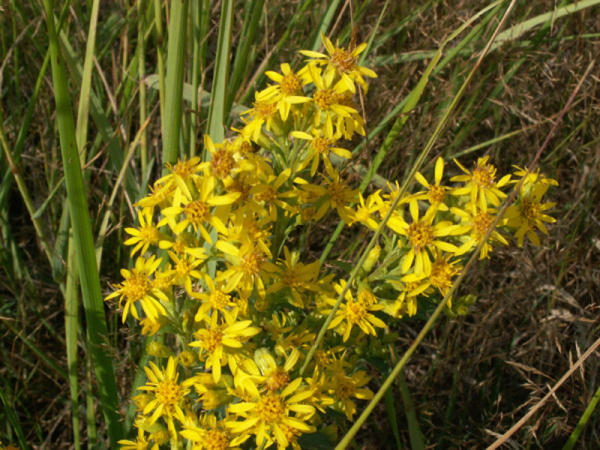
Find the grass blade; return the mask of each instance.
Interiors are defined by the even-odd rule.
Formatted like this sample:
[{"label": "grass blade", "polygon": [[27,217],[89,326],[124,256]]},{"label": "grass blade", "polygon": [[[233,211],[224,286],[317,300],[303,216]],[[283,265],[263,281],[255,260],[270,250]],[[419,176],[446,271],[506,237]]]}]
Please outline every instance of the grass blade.
[{"label": "grass blade", "polygon": [[105,348],[108,334],[104,312],[104,307],[94,249],[94,244],[84,182],[77,149],[75,129],[66,75],[55,27],[51,0],[44,0],[50,45],[52,70],[60,141],[69,207],[73,229],[73,237],[80,266],[82,295],[87,323],[87,333],[100,392],[102,407],[111,444],[116,447],[118,440],[122,438],[122,427],[117,413],[118,407],[118,398],[112,361]]},{"label": "grass blade", "polygon": [[[233,0],[223,0],[222,4],[221,15],[213,81],[213,85],[211,93],[211,99],[206,132],[211,137],[214,142],[221,142],[224,138],[224,125],[226,117],[226,103],[228,88],[227,84],[229,80],[229,64],[231,52],[233,17]],[[203,160],[210,158],[210,154],[205,148]]]},{"label": "grass blade", "polygon": [[[183,84],[184,80],[186,45],[186,34],[188,15],[188,0],[175,1],[171,3],[167,60],[168,71],[165,95],[166,99],[163,135],[163,165],[167,163],[173,164],[178,160],[182,120]],[[163,168],[165,174],[169,169]]]},{"label": "grass blade", "polygon": [[563,449],[564,450],[572,450],[574,447],[579,437],[597,406],[600,401],[600,385],[583,414],[576,427],[573,431]]}]

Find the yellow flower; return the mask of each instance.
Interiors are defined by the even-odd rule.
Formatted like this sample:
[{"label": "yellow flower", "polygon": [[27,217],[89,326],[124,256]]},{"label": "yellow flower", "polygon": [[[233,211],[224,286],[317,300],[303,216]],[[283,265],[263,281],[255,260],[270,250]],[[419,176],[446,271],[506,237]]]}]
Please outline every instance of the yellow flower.
[{"label": "yellow flower", "polygon": [[456,196],[465,195],[470,195],[470,201],[474,204],[478,203],[482,209],[486,207],[484,205],[488,202],[496,207],[500,206],[500,199],[506,198],[506,194],[502,192],[499,188],[506,186],[510,182],[511,175],[509,174],[500,179],[497,183],[495,182],[496,172],[496,168],[492,165],[487,163],[490,155],[478,159],[475,169],[471,172],[464,167],[455,158],[455,163],[467,174],[453,177],[450,181],[459,181],[466,182],[465,187],[454,189],[451,194]]},{"label": "yellow flower", "polygon": [[[286,448],[290,442],[288,438],[288,427],[301,433],[309,433],[314,431],[313,427],[306,424],[306,420],[316,412],[313,406],[301,403],[311,396],[311,391],[306,390],[298,391],[302,382],[302,378],[298,378],[293,381],[279,394],[273,391],[266,392],[253,397],[251,401],[229,405],[228,413],[240,417],[242,421],[229,420],[226,424],[234,433],[238,433],[241,437],[234,439],[234,445],[247,439],[249,435],[256,435],[256,446],[259,447],[264,444],[265,449],[277,441],[279,448]],[[290,414],[295,413],[295,418]]]},{"label": "yellow flower", "polygon": [[277,103],[277,108],[283,121],[287,120],[290,110],[291,104],[284,100],[288,97],[297,94],[303,86],[307,85],[311,81],[306,68],[301,69],[298,73],[294,73],[291,69],[289,64],[285,63],[280,65],[282,74],[272,71],[266,71],[265,75],[278,84],[272,85],[257,94],[255,98],[259,101],[269,101]]},{"label": "yellow flower", "polygon": [[556,203],[552,202],[541,204],[542,197],[548,189],[550,184],[538,181],[527,190],[521,189],[520,195],[516,203],[507,208],[506,212],[503,218],[504,224],[511,228],[517,229],[515,233],[519,248],[523,246],[525,236],[529,237],[532,243],[538,246],[541,244],[538,236],[535,231],[536,228],[548,236],[548,231],[544,222],[553,224],[556,220],[543,212],[555,207]]},{"label": "yellow flower", "polygon": [[377,212],[383,207],[383,201],[379,195],[380,191],[379,189],[378,191],[368,197],[366,202],[361,193],[359,196],[360,206],[359,204],[355,213],[353,210],[350,214],[351,219],[350,226],[358,221],[372,230],[376,230],[380,224],[374,217]]},{"label": "yellow flower", "polygon": [[209,135],[205,133],[204,138],[204,143],[205,151],[208,151],[210,155],[210,162],[205,166],[207,174],[215,177],[221,180],[225,180],[231,177],[237,169],[237,163],[234,156],[240,147],[227,142],[215,145]]},{"label": "yellow flower", "polygon": [[200,177],[199,173],[203,170],[207,163],[202,163],[200,157],[194,157],[188,161],[184,160],[180,160],[173,166],[169,163],[165,164],[170,171],[171,169],[171,174],[166,175],[155,182],[153,186],[160,186],[160,191],[172,192],[177,187],[182,191],[186,192],[195,180]]},{"label": "yellow flower", "polygon": [[[138,428],[138,435],[135,441],[127,440],[121,440],[117,442],[121,446],[119,450],[148,450],[149,446],[149,443],[142,428]],[[158,450],[159,446],[155,443],[152,447],[152,450]],[[9,450],[8,446],[5,450]]]},{"label": "yellow flower", "polygon": [[204,414],[199,417],[198,424],[189,423],[184,425],[184,430],[181,431],[181,436],[188,439],[194,443],[193,450],[218,450],[235,449],[240,448],[231,446],[233,438],[230,432],[225,426],[224,421],[218,421],[216,417],[212,414]]},{"label": "yellow flower", "polygon": [[[470,203],[465,211],[455,207],[451,208],[452,213],[462,218],[461,222],[457,227],[456,234],[463,234],[470,233],[468,237],[462,239],[463,243],[455,253],[457,257],[469,251],[474,246],[478,246],[484,239],[486,235],[491,228],[497,213],[495,209],[490,208],[480,209],[474,204]],[[492,249],[490,242],[494,240],[508,246],[508,243],[504,237],[494,230],[491,234],[489,239],[483,245],[480,252],[480,259],[487,258],[489,253]]]},{"label": "yellow flower", "polygon": [[[415,273],[420,274],[422,273],[429,274],[431,270],[431,261],[429,251],[438,248],[448,252],[457,252],[456,246],[436,238],[456,234],[456,228],[450,221],[443,221],[433,225],[433,222],[436,216],[437,208],[430,207],[422,219],[419,216],[419,210],[417,201],[413,199],[409,204],[410,213],[412,218],[412,223],[409,224],[403,220],[401,216],[392,216],[388,222],[388,226],[397,233],[406,236],[410,245],[410,249],[406,256],[402,265],[402,273],[407,273],[414,263],[415,269]],[[398,244],[402,247],[402,242]]]},{"label": "yellow flower", "polygon": [[363,76],[374,78],[377,77],[376,73],[370,69],[362,67],[357,64],[359,56],[366,48],[368,44],[364,43],[355,48],[352,43],[348,49],[339,46],[339,42],[334,46],[330,40],[322,33],[321,37],[329,56],[318,52],[303,50],[300,53],[315,59],[318,64],[327,65],[326,71],[326,75],[335,72],[341,80],[337,83],[345,90],[350,90],[353,94],[355,91],[354,81],[366,90],[366,83]]},{"label": "yellow flower", "polygon": [[288,168],[283,171],[277,176],[273,174],[266,177],[266,180],[261,181],[251,188],[250,193],[257,202],[264,202],[268,208],[268,217],[273,222],[277,222],[277,207],[278,207],[289,213],[293,213],[294,209],[286,203],[283,199],[290,196],[293,192],[289,191],[280,193],[279,190],[288,180],[292,170]]},{"label": "yellow flower", "polygon": [[313,117],[313,127],[319,128],[324,115],[325,123],[325,136],[334,136],[333,124],[335,119],[336,122],[340,121],[345,117],[350,117],[359,116],[358,110],[346,105],[342,95],[344,88],[342,85],[331,86],[332,78],[330,77],[324,79],[317,68],[313,63],[308,66],[310,75],[317,89],[312,97],[302,96],[290,96],[286,98],[286,101],[292,104],[311,103],[316,107]]},{"label": "yellow flower", "polygon": [[192,285],[192,278],[197,279],[201,279],[205,276],[196,268],[205,261],[206,256],[202,254],[202,258],[197,258],[191,255],[184,255],[180,257],[176,254],[172,252],[168,252],[169,255],[174,263],[173,269],[164,275],[172,277],[172,283],[183,286],[188,293],[193,292]]},{"label": "yellow flower", "polygon": [[334,146],[341,136],[338,132],[332,136],[328,136],[323,134],[322,130],[313,127],[311,131],[312,135],[305,132],[297,131],[292,131],[291,136],[304,140],[308,140],[310,144],[307,149],[305,159],[297,168],[298,172],[311,165],[311,176],[315,175],[321,158],[325,165],[330,172],[334,170],[330,160],[330,152],[342,158],[351,159],[353,154],[345,149]]},{"label": "yellow flower", "polygon": [[352,220],[350,213],[349,203],[354,203],[359,192],[355,190],[350,189],[345,181],[341,181],[339,174],[335,169],[329,173],[330,179],[325,177],[324,186],[319,186],[308,183],[299,177],[295,179],[296,183],[300,184],[301,189],[308,192],[316,197],[318,209],[314,217],[316,221],[320,220],[330,208],[335,208],[342,219],[349,224]]},{"label": "yellow flower", "polygon": [[[345,295],[346,302],[341,304],[329,326],[328,329],[332,329],[337,327],[345,321],[345,325],[343,329],[343,341],[345,342],[349,339],[353,326],[357,325],[364,333],[376,336],[377,334],[374,327],[385,328],[385,322],[370,313],[384,309],[383,305],[374,304],[368,305],[359,301],[355,301],[349,288]],[[342,279],[339,284],[334,285],[335,291],[340,295],[347,283]],[[331,306],[335,305],[337,299],[330,298],[326,301]],[[329,314],[332,309],[322,311],[323,314]]]},{"label": "yellow flower", "polygon": [[[409,274],[401,279],[408,283],[415,283],[419,286],[414,290],[421,293],[431,286],[437,288],[441,294],[445,296],[448,291],[452,286],[454,281],[454,277],[460,272],[463,266],[457,265],[458,261],[451,261],[452,254],[444,254],[441,250],[436,249],[433,262],[431,268],[431,272],[426,276],[420,276],[413,274]],[[450,301],[448,306],[451,307]]]},{"label": "yellow flower", "polygon": [[345,413],[348,420],[351,420],[356,411],[356,405],[352,399],[367,400],[372,399],[374,395],[372,391],[363,387],[367,384],[370,378],[364,371],[359,371],[349,376],[342,372],[336,372],[330,382],[330,391],[334,398],[337,399],[339,409]]},{"label": "yellow flower", "polygon": [[[197,197],[189,192],[187,194],[178,189],[175,192],[172,206],[161,210],[164,217],[157,225],[159,227],[168,223],[176,235],[186,230],[190,224],[196,232],[200,231],[205,240],[212,244],[212,240],[205,226],[209,224],[220,233],[226,234],[227,230],[223,222],[226,219],[218,211],[214,211],[213,207],[221,205],[227,205],[233,203],[239,195],[233,194],[229,194],[218,196],[214,195],[215,178],[208,176],[202,179],[198,186],[199,193]],[[184,218],[180,219],[182,213]]]},{"label": "yellow flower", "polygon": [[444,203],[447,197],[447,192],[451,189],[440,185],[443,176],[444,164],[443,158],[439,157],[436,162],[435,169],[435,184],[430,184],[419,171],[415,176],[416,180],[428,190],[425,192],[419,192],[410,197],[413,199],[420,200],[427,200],[434,207],[438,208],[442,211],[447,211],[449,210],[448,206]]},{"label": "yellow flower", "polygon": [[319,287],[315,280],[318,276],[320,265],[318,261],[306,265],[298,261],[298,254],[292,255],[286,245],[284,249],[285,260],[280,260],[282,264],[277,265],[277,273],[276,277],[280,279],[272,284],[266,292],[267,294],[281,291],[283,289],[289,289],[292,297],[289,301],[292,304],[301,308],[308,306],[301,296],[307,291],[318,291]]},{"label": "yellow flower", "polygon": [[125,299],[125,305],[123,313],[123,321],[124,323],[130,310],[132,314],[136,319],[140,319],[136,309],[133,305],[138,301],[147,317],[151,319],[157,319],[159,315],[166,315],[166,311],[159,299],[167,302],[170,300],[161,291],[153,286],[153,282],[150,278],[161,263],[161,259],[156,259],[154,255],[149,258],[138,257],[136,261],[135,266],[131,271],[124,269],[120,271],[124,279],[123,283],[116,285],[118,289],[107,297],[106,300],[119,297],[119,308]]},{"label": "yellow flower", "polygon": [[248,299],[255,287],[256,287],[258,295],[263,299],[265,295],[265,282],[271,279],[272,275],[277,269],[275,265],[268,260],[272,258],[270,251],[266,253],[254,243],[246,238],[242,240],[242,244],[239,249],[230,243],[220,239],[216,244],[217,248],[224,253],[229,262],[228,269],[215,279],[219,281],[227,280],[226,291],[237,289],[241,296]]},{"label": "yellow flower", "polygon": [[[272,98],[266,98],[262,100],[259,100],[260,96],[257,92],[255,95],[256,100],[253,104],[254,107],[241,113],[243,115],[248,115],[251,119],[245,126],[243,132],[252,136],[252,138],[255,142],[259,140],[259,137],[262,131],[262,127],[264,124],[267,132],[271,131],[271,127],[275,125],[279,135],[280,128],[278,116],[279,107],[278,106],[278,101]],[[287,101],[290,97],[291,96],[286,96]]]},{"label": "yellow flower", "polygon": [[204,320],[207,324],[207,328],[200,329],[194,333],[194,337],[198,340],[190,343],[190,347],[199,347],[201,359],[207,358],[206,368],[212,368],[213,379],[216,384],[221,379],[221,368],[223,364],[231,363],[229,356],[231,352],[242,348],[243,344],[262,330],[257,327],[252,327],[252,321],[250,320],[214,325],[210,324],[210,318],[205,317]]},{"label": "yellow flower", "polygon": [[164,235],[158,230],[158,226],[152,224],[153,207],[149,207],[138,210],[139,228],[126,228],[125,231],[133,236],[124,242],[125,245],[135,245],[131,252],[131,257],[133,257],[137,251],[141,249],[142,254],[146,253],[150,245],[158,245],[161,240],[164,239]]},{"label": "yellow flower", "polygon": [[180,402],[189,394],[190,390],[178,383],[178,379],[179,375],[177,371],[177,358],[170,357],[166,369],[160,369],[152,362],[150,362],[150,368],[144,367],[145,372],[149,379],[145,386],[140,387],[139,389],[154,394],[154,400],[151,401],[144,407],[143,414],[146,415],[153,412],[149,419],[149,424],[152,425],[162,416],[167,423],[170,431],[175,435],[175,428],[173,419],[179,416],[184,416],[183,412],[180,406]]},{"label": "yellow flower", "polygon": [[235,302],[231,301],[231,296],[224,285],[224,282],[215,283],[213,279],[207,276],[205,279],[209,292],[190,292],[191,297],[201,300],[202,304],[198,310],[194,320],[201,322],[206,317],[212,317],[211,322],[216,325],[216,321],[221,314],[226,322],[230,323],[234,321],[234,316],[231,311],[236,306]]}]

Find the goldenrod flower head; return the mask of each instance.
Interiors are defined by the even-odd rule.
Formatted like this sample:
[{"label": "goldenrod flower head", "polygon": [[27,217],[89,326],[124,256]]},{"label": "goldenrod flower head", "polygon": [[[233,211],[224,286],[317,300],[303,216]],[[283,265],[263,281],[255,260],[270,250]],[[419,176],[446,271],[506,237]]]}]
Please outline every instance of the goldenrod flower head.
[{"label": "goldenrod flower head", "polygon": [[135,245],[131,252],[131,258],[139,251],[143,254],[147,251],[150,245],[157,246],[162,239],[164,239],[164,235],[159,231],[157,226],[152,223],[153,207],[147,207],[138,211],[139,228],[126,228],[125,231],[133,236],[124,242],[125,245]]},{"label": "goldenrod flower head", "polygon": [[[227,427],[231,428],[233,433],[240,433],[240,438],[236,439],[233,443],[243,442],[250,435],[256,435],[256,444],[259,448],[266,441],[265,448],[276,442],[282,448],[289,446],[288,433],[284,433],[283,425],[302,432],[311,432],[315,430],[304,422],[315,413],[315,407],[303,403],[311,395],[311,391],[306,390],[298,391],[302,382],[302,378],[298,378],[293,381],[280,393],[272,391],[257,395],[249,402],[242,402],[229,406],[228,413],[233,416],[238,416],[242,421],[231,420],[226,423]],[[295,413],[295,417],[290,414]]]},{"label": "goldenrod flower head", "polygon": [[[469,204],[465,210],[454,207],[450,209],[453,213],[461,218],[461,222],[456,229],[456,234],[469,234],[469,236],[462,238],[463,243],[455,253],[458,257],[470,250],[473,246],[477,246],[484,241],[486,235],[490,231],[497,214],[496,210],[491,208],[481,209],[474,204]],[[506,239],[501,235],[497,231],[493,230],[488,240],[483,245],[480,252],[480,259],[487,258],[489,253],[492,249],[490,242],[494,240],[508,246]],[[497,226],[501,226],[499,222]]]},{"label": "goldenrod flower head", "polygon": [[465,187],[456,189],[452,191],[452,195],[458,196],[463,195],[470,195],[470,203],[477,204],[484,209],[488,202],[495,207],[500,207],[500,199],[506,198],[506,194],[499,189],[507,185],[510,181],[511,175],[509,174],[503,177],[497,182],[495,181],[496,175],[496,168],[492,165],[487,163],[489,156],[478,159],[475,169],[471,172],[464,167],[455,158],[455,162],[466,175],[461,175],[451,178],[451,181],[461,181],[466,182]]},{"label": "goldenrod flower head", "polygon": [[[327,329],[333,329],[345,322],[343,329],[343,341],[345,342],[349,339],[353,326],[356,325],[366,334],[376,336],[376,331],[374,327],[383,328],[386,326],[384,322],[371,313],[377,311],[384,309],[384,305],[374,304],[368,305],[362,302],[354,300],[351,289],[347,289],[345,296],[346,302],[342,303],[334,318]],[[346,281],[342,280],[334,286],[337,293],[341,294],[346,285]],[[330,298],[326,302],[332,306],[336,304],[336,299]],[[332,309],[323,311],[323,314],[329,314]]]},{"label": "goldenrod flower head", "polygon": [[410,200],[409,208],[412,219],[412,223],[408,224],[399,216],[392,216],[388,222],[388,227],[398,234],[406,236],[410,245],[410,250],[406,255],[402,267],[402,273],[407,273],[414,263],[415,273],[420,274],[422,273],[429,274],[431,270],[431,261],[429,252],[436,248],[449,252],[454,252],[458,249],[454,245],[437,238],[451,235],[456,233],[456,228],[450,221],[442,221],[435,224],[433,223],[437,213],[437,207],[430,207],[421,219],[420,215],[417,200]]},{"label": "goldenrod flower head", "polygon": [[522,189],[517,201],[507,209],[503,218],[504,222],[508,227],[516,229],[515,236],[517,238],[519,247],[523,246],[525,235],[529,238],[534,245],[540,245],[540,241],[538,236],[535,231],[537,227],[544,234],[548,235],[548,231],[544,223],[554,223],[556,220],[544,212],[554,207],[557,204],[553,202],[543,203],[541,201],[542,197],[547,190],[550,184],[542,181],[536,181],[528,190]]},{"label": "goldenrod flower head", "polygon": [[183,412],[179,404],[190,391],[178,382],[179,375],[177,371],[178,358],[169,357],[167,368],[163,369],[158,368],[154,363],[150,362],[150,368],[146,367],[144,369],[149,380],[146,384],[138,389],[149,392],[154,394],[155,398],[144,407],[143,414],[148,414],[152,412],[149,422],[150,425],[154,423],[162,416],[167,423],[170,430],[175,431],[173,420],[176,416],[183,416]]},{"label": "goldenrod flower head", "polygon": [[168,298],[164,294],[154,287],[151,277],[161,263],[161,259],[156,259],[152,255],[150,258],[138,257],[134,268],[130,271],[125,269],[121,269],[121,274],[124,279],[123,283],[116,285],[118,289],[107,297],[106,300],[119,297],[119,307],[125,299],[125,305],[123,313],[123,321],[124,323],[130,310],[135,318],[139,320],[138,312],[133,305],[138,301],[148,318],[155,319],[160,315],[166,315],[166,311],[160,301],[161,300],[168,302]]},{"label": "goldenrod flower head", "polygon": [[334,394],[338,402],[338,406],[346,415],[351,421],[356,411],[356,405],[352,399],[368,400],[372,399],[374,395],[372,391],[364,387],[371,378],[363,371],[359,371],[349,376],[342,371],[335,374],[330,383],[330,392]]},{"label": "goldenrod flower head", "polygon": [[335,46],[322,32],[321,37],[329,56],[318,52],[303,50],[299,52],[314,59],[318,64],[327,65],[326,70],[326,74],[331,73],[335,73],[339,79],[340,89],[348,90],[355,93],[355,82],[366,89],[366,83],[363,76],[374,78],[377,77],[376,73],[370,69],[363,67],[357,65],[359,55],[366,49],[368,44],[364,43],[356,47],[352,45],[347,49],[340,47],[338,42]]}]

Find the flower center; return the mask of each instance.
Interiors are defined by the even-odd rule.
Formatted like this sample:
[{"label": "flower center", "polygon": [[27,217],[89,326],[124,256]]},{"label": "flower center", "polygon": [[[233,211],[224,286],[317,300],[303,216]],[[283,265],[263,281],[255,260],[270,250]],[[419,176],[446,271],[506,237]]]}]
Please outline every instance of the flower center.
[{"label": "flower center", "polygon": [[281,90],[284,94],[290,95],[296,92],[299,88],[301,84],[299,78],[292,73],[288,73],[290,74],[285,75],[283,79],[280,84]]},{"label": "flower center", "polygon": [[277,112],[277,108],[276,103],[273,103],[265,101],[260,101],[253,104],[254,110],[254,116],[263,119],[267,119],[273,116]]},{"label": "flower center", "polygon": [[330,139],[326,138],[318,137],[313,140],[313,146],[318,153],[323,155],[328,156],[330,152],[330,148],[333,142]]},{"label": "flower center", "polygon": [[174,405],[178,404],[184,395],[184,391],[180,385],[176,381],[172,380],[165,380],[158,383],[155,393],[157,401],[165,406],[167,410],[171,410]]},{"label": "flower center", "polygon": [[541,208],[541,204],[533,202],[527,199],[523,199],[521,206],[522,215],[529,220],[533,221],[539,216]]},{"label": "flower center", "polygon": [[434,238],[433,232],[433,228],[431,226],[421,222],[413,222],[409,227],[407,234],[408,239],[415,249],[415,253],[418,253],[422,249],[432,243]]},{"label": "flower center", "polygon": [[440,259],[435,261],[432,265],[431,280],[432,285],[438,288],[442,292],[447,289],[451,287],[453,283],[452,279],[459,271],[445,259]]},{"label": "flower center", "polygon": [[286,372],[278,371],[269,377],[266,383],[267,389],[271,391],[275,391],[284,387],[290,382],[290,377]]},{"label": "flower center", "polygon": [[262,192],[255,195],[256,200],[259,201],[271,202],[276,199],[276,195],[275,191],[272,186],[268,186],[266,190]]},{"label": "flower center", "polygon": [[180,259],[177,263],[175,269],[177,273],[180,277],[184,277],[188,275],[194,268],[194,266],[189,263],[186,259]]},{"label": "flower center", "polygon": [[430,203],[440,203],[444,201],[446,196],[446,193],[444,188],[440,186],[430,185],[429,189],[428,196]]},{"label": "flower center", "polygon": [[349,52],[343,49],[334,49],[333,55],[332,53],[331,58],[331,62],[334,67],[341,73],[345,73],[351,71],[354,67],[356,63],[356,57]]},{"label": "flower center", "polygon": [[217,430],[210,430],[205,434],[205,438],[203,443],[206,450],[226,450],[229,446],[229,439],[225,431]]},{"label": "flower center", "polygon": [[212,307],[217,310],[224,310],[227,306],[229,302],[230,297],[223,292],[218,290],[211,293],[210,298],[210,302]]},{"label": "flower center", "polygon": [[334,91],[326,89],[327,90],[320,90],[315,93],[313,97],[318,107],[323,110],[328,109],[331,105],[335,103],[336,99],[336,95]]},{"label": "flower center", "polygon": [[331,198],[333,205],[337,207],[337,204],[345,204],[345,196],[346,190],[344,185],[336,182],[334,182],[328,187],[328,192]]},{"label": "flower center", "polygon": [[249,254],[244,258],[242,262],[242,268],[243,272],[247,275],[258,275],[260,267],[262,263],[264,258],[258,253],[254,252]]},{"label": "flower center", "polygon": [[337,380],[335,391],[339,398],[343,400],[348,399],[354,396],[355,392],[355,386],[351,379],[341,376],[336,378],[336,382]]},{"label": "flower center", "polygon": [[358,294],[357,298],[359,303],[363,304],[366,308],[377,303],[377,297],[370,291],[365,289]]},{"label": "flower center", "polygon": [[357,302],[349,302],[346,308],[346,312],[347,318],[350,323],[357,323],[364,319],[367,315],[367,311],[365,305],[361,303]]},{"label": "flower center", "polygon": [[222,331],[218,330],[207,330],[202,339],[203,343],[203,347],[209,352],[214,352],[218,348],[222,346],[222,341],[223,335]]},{"label": "flower center", "polygon": [[218,178],[225,178],[231,171],[235,166],[235,161],[232,155],[225,149],[220,149],[213,154],[211,159],[211,163],[212,173]]},{"label": "flower center", "polygon": [[270,422],[272,423],[277,422],[284,416],[285,412],[285,406],[281,400],[277,395],[272,394],[268,394],[259,400],[257,407],[257,414],[260,419],[265,422]]},{"label": "flower center", "polygon": [[297,274],[297,271],[293,268],[289,268],[283,273],[282,280],[285,285],[292,287],[298,287],[302,284],[301,283]]},{"label": "flower center", "polygon": [[483,188],[490,187],[493,185],[495,176],[496,170],[493,166],[487,164],[483,164],[476,167],[473,172],[473,179],[477,185]]},{"label": "flower center", "polygon": [[129,301],[135,301],[143,299],[150,290],[151,288],[151,282],[145,274],[137,274],[133,273],[124,283],[124,293]]},{"label": "flower center", "polygon": [[473,221],[473,225],[478,238],[479,243],[485,236],[489,230],[492,224],[492,218],[488,212],[483,212],[483,211],[474,216]]},{"label": "flower center", "polygon": [[206,222],[210,215],[210,206],[200,201],[193,201],[188,204],[185,209],[185,213],[187,218],[189,219],[191,223],[197,225]]},{"label": "flower center", "polygon": [[185,161],[179,160],[171,169],[174,174],[184,179],[188,178],[188,177],[194,173],[195,165],[195,161]]}]

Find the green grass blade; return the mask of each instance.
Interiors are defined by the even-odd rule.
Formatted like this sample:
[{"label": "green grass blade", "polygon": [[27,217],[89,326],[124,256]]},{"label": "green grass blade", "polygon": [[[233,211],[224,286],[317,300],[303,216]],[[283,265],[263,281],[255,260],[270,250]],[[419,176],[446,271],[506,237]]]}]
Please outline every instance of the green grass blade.
[{"label": "green grass blade", "polygon": [[161,129],[164,130],[165,125],[164,120],[165,122],[166,89],[164,51],[163,45],[164,41],[164,35],[162,19],[162,6],[160,0],[154,0],[154,6],[153,10],[154,16],[156,34],[157,64],[157,69],[160,82],[159,83],[160,110],[161,116]]},{"label": "green grass blade", "polygon": [[573,431],[563,449],[564,450],[572,450],[574,447],[581,433],[585,427],[587,423],[591,417],[597,406],[600,401],[600,386],[599,386],[583,414],[576,427]]},{"label": "green grass blade", "polygon": [[311,39],[310,50],[315,51],[319,51],[322,45],[321,38],[321,33],[327,35],[327,31],[328,31],[337,9],[339,5],[341,0],[333,0],[333,1],[326,3],[326,9],[321,18],[319,25],[317,26],[312,34]]},{"label": "green grass blade", "polygon": [[84,182],[77,147],[75,129],[67,80],[55,26],[51,0],[44,0],[51,53],[51,61],[60,141],[69,207],[73,229],[73,236],[80,268],[82,297],[86,314],[87,332],[100,392],[102,407],[111,444],[116,447],[118,440],[122,438],[122,428],[117,411],[119,406],[112,360],[105,349],[108,333],[104,312],[104,307],[94,249],[94,244]]},{"label": "green grass blade", "polygon": [[[403,372],[400,371],[398,378],[406,416],[408,424],[411,447],[412,450],[425,450],[426,446],[424,440],[423,434],[419,425],[418,419],[413,401]],[[386,395],[391,392],[391,389],[386,392]]]},{"label": "green grass blade", "polygon": [[6,394],[0,385],[0,400],[4,406],[5,411],[8,418],[16,435],[22,450],[29,450],[21,424],[17,416],[14,411],[12,406],[9,402]]},{"label": "green grass blade", "polygon": [[504,31],[497,36],[490,50],[494,50],[498,48],[508,41],[517,39],[525,33],[549,21],[554,21],[557,19],[600,4],[600,0],[584,0],[580,1],[577,1],[571,4],[547,13],[539,15],[514,26]]},{"label": "green grass blade", "polygon": [[[216,56],[210,106],[206,131],[211,137],[214,142],[221,142],[224,138],[224,125],[226,117],[226,104],[229,76],[229,64],[231,52],[232,33],[233,23],[233,0],[223,0],[222,5]],[[210,154],[205,148],[204,155],[204,160],[210,159]]]},{"label": "green grass blade", "polygon": [[94,0],[92,8],[84,62],[82,77],[76,128],[76,135],[79,152],[81,156],[82,162],[85,162],[85,153],[84,148],[86,144],[87,140],[89,117],[89,106],[90,96],[96,37],[97,22],[99,10],[99,0]]},{"label": "green grass blade", "polygon": [[73,429],[73,437],[76,450],[81,448],[79,429],[79,417],[78,413],[79,405],[79,400],[78,395],[79,389],[77,355],[79,309],[78,282],[79,276],[75,251],[75,245],[71,235],[68,240],[69,246],[69,250],[67,262],[68,269],[66,285],[65,306],[65,328],[68,371],[69,386],[72,405],[71,409]]},{"label": "green grass blade", "polygon": [[252,0],[246,3],[247,13],[243,29],[239,39],[240,44],[236,52],[233,68],[228,88],[225,112],[230,111],[241,84],[248,72],[249,62],[250,51],[256,40],[256,33],[262,14],[265,0]]},{"label": "green grass blade", "polygon": [[[203,37],[202,34],[203,29],[202,27],[203,5],[201,1],[194,1],[191,5],[191,26],[190,35],[192,43],[192,64],[190,76],[190,82],[192,90],[191,107],[191,113],[189,131],[189,153],[190,158],[196,156],[197,136],[201,121],[199,99],[199,94],[201,70],[201,49]],[[183,91],[185,92],[186,87],[184,83]]]},{"label": "green grass blade", "polygon": [[[188,17],[188,0],[171,2],[168,47],[167,53],[166,96],[165,115],[163,133],[163,165],[167,163],[174,164],[178,160],[182,118],[183,111],[182,106],[183,99],[182,95],[184,79],[186,46],[186,33]],[[169,170],[164,168],[165,173]]]},{"label": "green grass blade", "polygon": [[389,421],[392,428],[393,435],[396,442],[396,446],[398,450],[402,450],[398,425],[397,416],[392,389],[389,389],[386,393],[384,398]]}]

